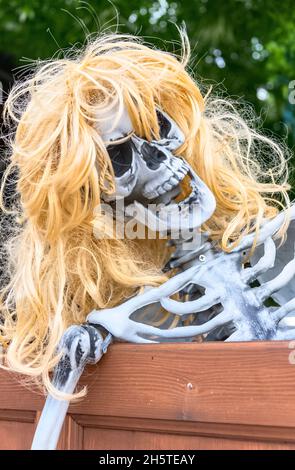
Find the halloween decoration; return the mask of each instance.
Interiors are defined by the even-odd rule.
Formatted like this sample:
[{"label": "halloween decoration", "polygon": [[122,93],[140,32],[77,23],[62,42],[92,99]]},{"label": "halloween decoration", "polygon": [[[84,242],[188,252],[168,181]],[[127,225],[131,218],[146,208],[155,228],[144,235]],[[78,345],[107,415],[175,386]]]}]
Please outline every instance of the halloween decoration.
[{"label": "halloween decoration", "polygon": [[[96,364],[105,352],[111,336],[109,335],[105,341],[99,330],[89,325],[83,325],[79,326],[73,326],[68,329],[63,336],[59,346],[59,351],[63,354],[54,372],[52,381],[54,386],[64,394],[72,394],[87,363]],[[57,444],[60,433],[67,411],[70,402],[66,400],[57,400],[49,395],[38,424],[38,430],[32,444],[32,450],[37,449],[55,449]]]},{"label": "halloween decoration", "polygon": [[[258,247],[252,259],[252,266],[243,267],[242,260],[253,245],[253,235],[247,235],[239,247],[229,253],[225,253],[215,248],[207,241],[194,250],[184,252],[184,256],[173,257],[173,263],[181,266],[184,270],[159,287],[152,288],[114,308],[91,312],[87,319],[89,326],[71,327],[65,334],[62,344],[67,340],[72,352],[68,353],[69,345],[56,369],[54,384],[60,390],[72,393],[86,363],[101,356],[101,345],[92,341],[93,349],[83,347],[85,360],[79,363],[79,374],[75,376],[77,365],[70,362],[65,367],[65,358],[77,356],[77,350],[84,337],[85,331],[97,336],[94,324],[110,332],[105,343],[109,345],[112,335],[117,339],[139,343],[160,342],[164,339],[192,339],[198,335],[202,335],[204,341],[218,340],[222,330],[226,341],[278,340],[295,338],[295,303],[294,288],[295,266],[294,221],[290,225],[287,238],[291,249],[287,251],[289,258],[285,258],[285,245],[277,248],[273,238],[283,223],[285,215],[282,213],[262,227],[257,242]],[[49,396],[39,423],[32,448],[50,449],[55,448],[65,413],[60,412],[62,407],[66,408],[67,404]],[[197,320],[200,315],[207,314],[207,320],[186,326],[179,326],[169,329],[156,327],[136,320],[136,312],[151,304],[158,304],[173,314],[183,318],[190,314],[194,314]],[[173,300],[169,297],[179,291],[186,292],[189,299],[183,302]],[[256,287],[251,287],[251,281],[266,275],[270,273],[268,281]],[[280,301],[277,307],[268,307],[263,303],[270,297]],[[205,288],[205,294],[195,300],[191,300],[199,287]],[[212,307],[222,304],[222,311],[208,312]],[[293,204],[289,216],[291,220],[295,221],[295,207]],[[49,423],[55,424],[54,433]],[[263,253],[257,254],[263,247]],[[63,386],[66,382],[68,389]]]},{"label": "halloween decoration", "polygon": [[[5,104],[6,123],[16,127],[11,143],[11,163],[6,174],[16,168],[19,205],[14,210],[16,233],[7,242],[8,278],[1,291],[1,337],[3,342],[5,367],[37,379],[49,394],[34,440],[32,449],[55,448],[69,400],[82,397],[87,391],[74,392],[85,364],[99,361],[112,339],[142,343],[196,339],[234,341],[295,338],[293,309],[294,239],[293,223],[295,212],[288,199],[286,152],[276,143],[252,129],[229,102],[203,95],[187,70],[190,52],[186,34],[182,32],[182,53],[181,57],[146,46],[137,38],[121,35],[102,36],[87,45],[80,55],[39,64],[33,75],[13,88]],[[141,227],[140,236],[134,236],[134,227]],[[270,298],[277,303],[271,306],[266,303]]]},{"label": "halloween decoration", "polygon": [[[122,116],[115,134],[103,134],[104,141],[112,142],[117,138],[117,143],[108,146],[107,149],[114,169],[116,189],[114,194],[105,199],[109,202],[118,198],[123,198],[130,202],[125,209],[125,215],[132,215],[135,211],[137,220],[155,230],[190,230],[201,226],[213,213],[215,209],[215,198],[209,189],[195,173],[192,168],[180,158],[173,155],[172,151],[184,144],[184,136],[175,122],[166,114],[159,110],[156,110],[159,127],[160,139],[149,142],[135,135],[126,109]],[[187,197],[179,203],[175,203],[173,199],[181,193],[180,184],[187,174],[190,176],[191,191]],[[106,128],[110,129],[118,111],[108,116],[104,124]],[[152,200],[153,204],[148,205]]]}]

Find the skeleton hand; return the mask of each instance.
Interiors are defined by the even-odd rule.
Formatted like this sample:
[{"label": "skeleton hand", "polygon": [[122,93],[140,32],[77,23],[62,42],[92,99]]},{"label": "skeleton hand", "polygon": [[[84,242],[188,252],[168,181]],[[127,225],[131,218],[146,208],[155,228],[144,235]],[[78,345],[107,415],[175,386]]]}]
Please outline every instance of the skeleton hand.
[{"label": "skeleton hand", "polygon": [[[59,350],[62,354],[60,359],[54,370],[53,379],[53,384],[56,389],[65,394],[72,394],[87,363],[97,363],[105,352],[110,340],[109,335],[104,339],[101,333],[97,328],[87,325],[73,325],[66,330],[60,342]],[[55,449],[70,401],[57,399],[49,395],[41,415],[32,445],[32,450],[37,450]]]},{"label": "skeleton hand", "polygon": [[102,350],[103,338],[100,332],[90,325],[73,325],[66,330],[59,345],[59,350],[63,353],[60,360],[54,371],[53,380],[53,384],[57,389],[66,393],[72,393],[73,389],[73,378],[81,375],[86,363],[96,363],[101,357],[103,353]]}]

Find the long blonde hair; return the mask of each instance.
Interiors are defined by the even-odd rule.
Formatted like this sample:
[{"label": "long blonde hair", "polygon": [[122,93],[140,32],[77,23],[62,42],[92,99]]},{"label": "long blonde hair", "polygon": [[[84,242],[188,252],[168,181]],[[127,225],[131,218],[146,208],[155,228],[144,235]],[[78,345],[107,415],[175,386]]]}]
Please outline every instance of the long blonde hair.
[{"label": "long blonde hair", "polygon": [[217,203],[216,211],[204,227],[225,251],[237,243],[249,232],[258,230],[263,218],[274,217],[280,205],[288,206],[287,166],[284,151],[277,143],[251,129],[229,101],[202,96],[200,89],[187,70],[190,52],[186,36],[182,34],[183,54],[179,57],[150,47],[137,38],[126,35],[113,34],[99,37],[90,43],[78,55],[38,64],[34,73],[24,81],[15,84],[6,102],[4,116],[9,126],[16,125],[11,143],[11,160],[6,176],[16,169],[19,205],[13,214],[20,228],[7,242],[7,280],[1,291],[2,340],[8,346],[4,352],[7,368],[38,379],[46,388],[50,388],[49,373],[56,359],[56,348],[62,334],[69,325],[84,322],[87,315],[93,308],[111,307],[121,302],[143,285],[157,285],[165,280],[161,269],[168,256],[164,240],[97,239],[93,235],[93,227],[104,231],[106,223],[95,209],[101,203],[101,193],[111,194],[114,190],[114,177],[112,165],[99,130],[99,118],[113,100],[127,108],[136,134],[149,139],[159,136],[156,108],[161,108],[174,119],[185,135],[185,142],[177,151],[177,155],[184,157],[214,193]]}]

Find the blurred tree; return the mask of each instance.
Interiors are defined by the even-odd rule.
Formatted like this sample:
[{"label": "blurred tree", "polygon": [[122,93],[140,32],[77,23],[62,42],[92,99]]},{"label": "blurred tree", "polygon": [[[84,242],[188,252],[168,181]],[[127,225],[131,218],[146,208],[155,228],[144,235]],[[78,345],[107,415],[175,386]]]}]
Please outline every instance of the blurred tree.
[{"label": "blurred tree", "polygon": [[139,0],[90,0],[86,2],[77,0],[56,0],[52,2],[44,0],[0,0],[0,30],[1,34],[0,53],[10,53],[16,65],[20,65],[20,58],[25,57],[31,59],[51,57],[58,48],[82,44],[87,34],[110,29],[114,31],[116,24],[116,7],[119,13],[119,31],[130,32],[142,35],[150,42],[168,50],[179,50],[179,44],[170,41],[179,39],[175,25],[185,22],[194,52],[194,68],[198,81],[204,85],[219,83],[219,92],[225,90],[234,98],[241,97],[255,106],[256,110],[263,118],[265,127],[286,137],[290,146],[295,145],[295,105],[290,98],[292,91],[292,82],[295,78],[295,12],[293,0],[228,0],[224,2],[217,0]]}]

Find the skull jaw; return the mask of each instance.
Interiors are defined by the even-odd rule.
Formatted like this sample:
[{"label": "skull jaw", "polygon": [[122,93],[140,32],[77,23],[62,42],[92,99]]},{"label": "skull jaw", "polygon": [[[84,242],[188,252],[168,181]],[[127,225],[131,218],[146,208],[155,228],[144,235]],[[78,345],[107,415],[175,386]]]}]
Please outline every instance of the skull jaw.
[{"label": "skull jaw", "polygon": [[[190,183],[192,190],[185,200],[180,202],[166,205],[161,204],[161,198],[157,198],[157,204],[153,204],[152,201],[146,201],[146,204],[135,200],[125,208],[125,215],[133,218],[153,231],[160,232],[165,232],[182,233],[189,232],[201,227],[213,214],[216,207],[216,201],[214,195],[207,186],[189,166]],[[167,193],[163,195],[163,201],[167,194]]]}]

